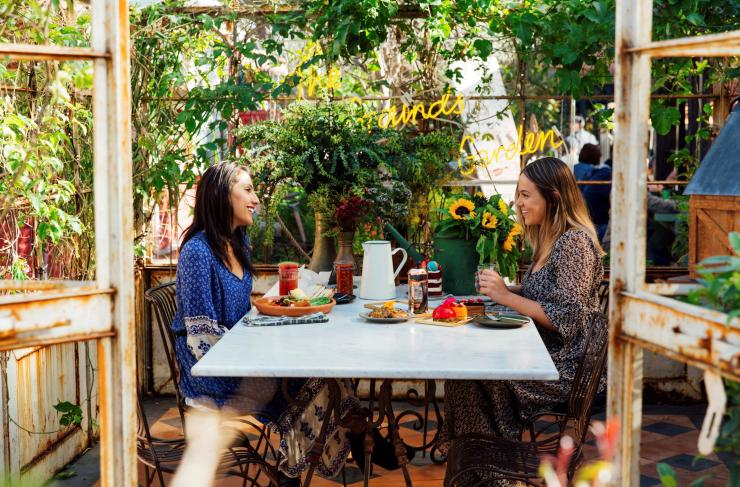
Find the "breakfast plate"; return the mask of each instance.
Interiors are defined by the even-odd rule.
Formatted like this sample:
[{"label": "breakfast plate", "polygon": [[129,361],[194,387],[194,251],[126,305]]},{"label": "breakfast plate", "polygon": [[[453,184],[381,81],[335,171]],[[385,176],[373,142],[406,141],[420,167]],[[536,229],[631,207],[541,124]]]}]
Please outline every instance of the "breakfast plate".
[{"label": "breakfast plate", "polygon": [[386,318],[372,317],[369,312],[362,312],[358,315],[367,321],[375,323],[384,323],[388,324],[393,323],[400,323],[408,321],[408,319],[411,317],[407,315],[405,316],[390,317]]},{"label": "breakfast plate", "polygon": [[335,299],[331,299],[329,303],[315,306],[282,306],[275,303],[284,297],[264,297],[254,300],[254,304],[261,314],[272,316],[281,316],[296,317],[303,316],[319,312],[322,312],[326,314],[330,313],[336,303]]},{"label": "breakfast plate", "polygon": [[481,326],[492,328],[508,329],[521,327],[529,322],[529,318],[521,315],[510,314],[502,315],[492,315],[488,314],[480,316],[474,318],[472,321]]}]

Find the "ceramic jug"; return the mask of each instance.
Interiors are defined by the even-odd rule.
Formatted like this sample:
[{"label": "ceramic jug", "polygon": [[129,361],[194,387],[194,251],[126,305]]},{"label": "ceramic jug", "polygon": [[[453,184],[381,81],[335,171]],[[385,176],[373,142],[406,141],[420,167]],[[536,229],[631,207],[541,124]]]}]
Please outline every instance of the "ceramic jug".
[{"label": "ceramic jug", "polygon": [[[391,251],[391,246],[389,241],[374,240],[376,241],[367,241],[362,244],[364,253],[360,292],[360,299],[379,300],[389,300],[396,298],[395,279],[407,261],[407,252],[401,247]],[[392,255],[400,251],[403,255],[400,265],[394,270],[393,268]]]}]

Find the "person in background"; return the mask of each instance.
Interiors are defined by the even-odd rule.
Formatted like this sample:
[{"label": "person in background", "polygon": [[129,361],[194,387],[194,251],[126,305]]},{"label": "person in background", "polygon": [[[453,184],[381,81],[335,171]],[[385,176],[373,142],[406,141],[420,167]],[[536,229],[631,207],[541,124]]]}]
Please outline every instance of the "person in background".
[{"label": "person in background", "polygon": [[[601,156],[601,152],[598,145],[588,143],[583,145],[579,153],[578,162],[574,165],[573,170],[576,181],[583,181],[589,178],[593,170],[599,163]],[[583,187],[581,187],[581,191],[583,194]]]},{"label": "person in background", "polygon": [[[611,184],[590,184],[588,185],[582,185],[580,188],[586,202],[592,221],[595,226],[599,240],[603,239],[609,220],[610,200]],[[612,171],[610,166],[605,163],[599,163],[601,156],[601,152],[598,146],[594,146],[590,144],[586,144],[582,150],[581,154],[588,150],[588,159],[593,165],[588,175],[582,180],[596,182],[611,181],[612,177]]]},{"label": "person in background", "polygon": [[575,155],[580,154],[581,148],[586,144],[598,145],[598,141],[596,137],[585,129],[585,119],[581,115],[575,116],[573,125],[571,127],[571,134],[565,139],[570,149],[570,154]]}]

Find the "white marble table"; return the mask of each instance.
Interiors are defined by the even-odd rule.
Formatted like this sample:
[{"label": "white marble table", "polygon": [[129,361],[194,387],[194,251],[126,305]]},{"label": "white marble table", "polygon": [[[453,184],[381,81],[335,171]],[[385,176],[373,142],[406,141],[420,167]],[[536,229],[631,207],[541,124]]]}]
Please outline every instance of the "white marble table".
[{"label": "white marble table", "polygon": [[351,304],[334,306],[328,323],[265,327],[246,327],[238,323],[208,351],[192,369],[192,374],[199,376],[287,377],[418,379],[481,379],[558,380],[558,373],[533,323],[514,329],[491,329],[471,323],[456,328],[418,324],[411,321],[395,324],[368,323],[358,316],[366,302],[358,298]]},{"label": "white marble table", "polygon": [[[370,378],[373,392],[375,379],[383,379],[378,400],[379,417],[375,418],[370,408],[365,443],[366,465],[370,464],[372,445],[372,426],[378,427],[386,417],[407,487],[413,487],[407,467],[406,449],[399,434],[391,399],[391,379],[423,379],[433,383],[433,379],[478,379],[557,380],[559,375],[533,322],[515,329],[499,329],[487,328],[471,323],[455,328],[405,322],[393,324],[369,323],[359,316],[366,302],[358,298],[351,304],[334,306],[328,323],[259,327],[247,327],[239,323],[223,336],[190,370],[194,376],[286,377],[306,377],[325,378],[329,387],[341,378]],[[326,421],[312,450],[313,454],[303,485],[309,485],[325,442]],[[367,468],[363,484],[368,487],[370,478]],[[399,300],[404,301],[405,290],[399,287]],[[337,398],[338,392],[330,392],[330,396]]]}]

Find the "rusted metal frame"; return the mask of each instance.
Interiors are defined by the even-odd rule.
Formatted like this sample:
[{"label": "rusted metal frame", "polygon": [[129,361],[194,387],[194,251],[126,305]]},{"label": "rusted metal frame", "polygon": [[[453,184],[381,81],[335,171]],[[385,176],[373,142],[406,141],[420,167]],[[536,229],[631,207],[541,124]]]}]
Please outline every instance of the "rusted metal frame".
[{"label": "rusted metal frame", "polygon": [[656,349],[669,350],[680,356],[697,364],[699,368],[721,374],[735,381],[740,380],[740,319],[736,319],[728,326],[725,314],[685,303],[667,297],[644,293],[624,293],[620,299],[625,319],[621,332],[625,336],[653,344]]},{"label": "rusted metal frame", "polygon": [[31,300],[25,295],[5,296],[0,301],[0,350],[6,350],[25,347],[35,344],[48,344],[69,341],[69,336],[84,337],[99,334],[110,335],[112,331],[111,312],[113,292],[89,291],[88,292],[68,293],[60,297],[53,297],[46,294],[39,295],[38,299]]},{"label": "rusted metal frame", "polygon": [[57,60],[61,61],[70,60],[85,60],[110,59],[110,55],[107,51],[86,48],[46,45],[18,44],[0,44],[0,59],[29,60]]},{"label": "rusted metal frame", "polygon": [[650,89],[650,61],[648,57],[629,53],[629,48],[650,42],[652,26],[652,1],[618,0],[616,16],[615,63],[615,135],[612,202],[612,226],[609,329],[609,349],[607,407],[608,417],[620,417],[619,447],[615,456],[615,485],[639,485],[639,455],[642,414],[642,349],[621,339],[625,318],[620,300],[622,291],[636,292],[645,283],[646,166],[643,162],[647,156]]},{"label": "rusted metal frame", "polygon": [[646,283],[644,289],[645,291],[656,295],[669,296],[686,296],[689,292],[698,288],[699,284],[679,283],[674,284],[672,283]]},{"label": "rusted metal frame", "polygon": [[[12,397],[4,397],[3,406],[3,421],[6,426],[4,433],[4,441],[8,449],[3,449],[6,456],[3,467],[6,468],[4,480],[11,485],[20,485],[20,446],[19,429],[10,423],[10,418],[18,418],[18,401],[10,399]],[[5,362],[2,380],[2,386],[4,390],[4,396],[11,390],[18,390],[17,385],[18,369],[16,361],[9,357]]]},{"label": "rusted metal frame", "polygon": [[29,300],[29,295],[25,293],[6,295],[0,296],[0,318],[4,314],[8,314],[13,315],[17,313],[17,309],[27,307],[33,307],[35,302],[80,298],[99,295],[112,295],[116,292],[112,289],[98,289],[86,286],[81,288],[59,289],[59,288],[48,290],[42,293],[32,295],[33,299]]},{"label": "rusted metal frame", "polygon": [[[57,448],[63,445],[70,437],[83,431],[82,427],[77,425],[72,425],[60,436],[55,439],[52,443],[48,445],[20,468],[20,473],[22,476],[31,470]],[[79,405],[79,400],[77,402]]]},{"label": "rusted metal frame", "polygon": [[97,290],[95,281],[79,281],[47,280],[40,281],[32,280],[23,281],[13,280],[0,280],[0,291],[61,291],[76,290],[80,291]]},{"label": "rusted metal frame", "polygon": [[[90,332],[79,334],[69,334],[60,336],[57,338],[24,338],[22,342],[22,347],[45,347],[53,345],[57,345],[76,342],[96,341],[102,339],[115,337],[116,333],[111,330],[107,331],[95,332]],[[20,340],[16,340],[8,343],[0,341],[0,352],[14,350],[19,347]]]},{"label": "rusted metal frame", "polygon": [[134,290],[131,142],[131,121],[129,15],[127,1],[112,2],[104,0],[93,0],[91,4],[92,16],[92,50],[110,52],[110,59],[100,58],[94,60],[93,118],[95,122],[93,134],[96,254],[96,280],[99,288],[116,288],[111,317],[115,337],[98,340],[101,453],[101,486],[132,487],[137,485],[136,442],[136,354]]},{"label": "rusted metal frame", "polygon": [[[518,95],[472,95],[462,96],[460,97],[465,100],[533,100],[570,100],[572,97],[568,95],[524,95],[523,97]],[[720,99],[721,95],[710,93],[706,94],[652,94],[650,99],[667,99],[671,100],[692,99]],[[349,101],[353,100],[370,101],[380,101],[399,100],[404,98],[401,96],[339,96],[332,99],[334,101]],[[279,96],[267,98],[263,101],[267,102],[290,101],[300,100],[307,101],[324,101],[324,98],[313,97]],[[150,101],[154,100],[161,101],[184,102],[190,99],[187,95],[180,97],[167,97],[143,98],[143,101]],[[591,95],[587,96],[579,97],[578,100],[614,100],[614,95]],[[233,99],[233,97],[222,96],[208,99],[216,101]],[[429,101],[416,98],[411,99],[415,101]],[[740,93],[734,93],[730,98],[740,95]]]},{"label": "rusted metal frame", "polygon": [[655,58],[680,57],[699,57],[736,56],[740,55],[740,30],[727,32],[661,41],[641,43],[626,50],[628,54],[646,55]]}]

